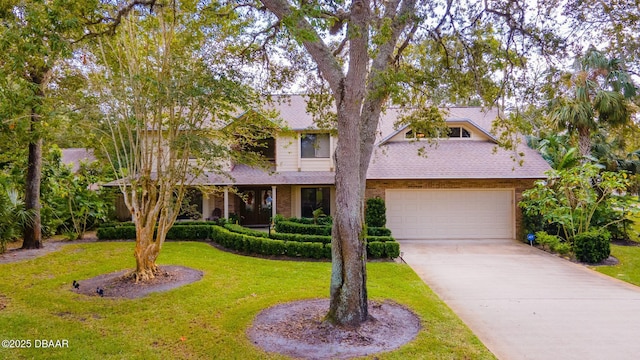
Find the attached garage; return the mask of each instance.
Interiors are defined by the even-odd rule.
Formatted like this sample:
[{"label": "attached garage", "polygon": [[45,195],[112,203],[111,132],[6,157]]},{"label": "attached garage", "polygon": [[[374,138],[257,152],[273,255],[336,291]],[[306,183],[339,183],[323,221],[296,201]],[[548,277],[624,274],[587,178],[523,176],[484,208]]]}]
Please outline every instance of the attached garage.
[{"label": "attached garage", "polygon": [[515,220],[514,189],[386,189],[385,196],[387,211],[387,226],[397,239],[511,239],[515,237]]}]

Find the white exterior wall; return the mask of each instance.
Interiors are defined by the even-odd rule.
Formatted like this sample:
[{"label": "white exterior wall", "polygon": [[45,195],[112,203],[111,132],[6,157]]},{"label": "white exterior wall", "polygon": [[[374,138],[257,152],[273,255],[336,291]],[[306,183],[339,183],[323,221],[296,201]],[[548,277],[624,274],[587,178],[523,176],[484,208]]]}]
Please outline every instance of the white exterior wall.
[{"label": "white exterior wall", "polygon": [[298,171],[299,151],[299,139],[295,136],[276,136],[276,171]]},{"label": "white exterior wall", "polygon": [[334,135],[330,135],[330,154],[329,158],[321,158],[317,159],[307,158],[300,158],[300,132],[292,136],[276,136],[276,171],[334,171],[333,155],[337,144],[337,140]]}]

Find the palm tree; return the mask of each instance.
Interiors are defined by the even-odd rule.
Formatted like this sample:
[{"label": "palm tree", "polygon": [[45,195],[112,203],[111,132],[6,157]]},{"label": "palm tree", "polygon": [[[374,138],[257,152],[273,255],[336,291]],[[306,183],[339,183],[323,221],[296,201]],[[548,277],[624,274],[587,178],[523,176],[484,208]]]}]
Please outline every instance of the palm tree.
[{"label": "palm tree", "polygon": [[529,137],[527,140],[528,146],[538,151],[545,161],[547,161],[552,168],[556,170],[565,170],[580,164],[581,158],[576,148],[570,145],[568,136],[564,134],[544,134],[539,137]]},{"label": "palm tree", "polygon": [[586,158],[591,152],[591,133],[601,127],[614,127],[628,124],[634,111],[633,103],[629,100],[637,94],[637,89],[623,65],[619,59],[609,59],[594,47],[590,46],[584,57],[577,59],[574,66],[574,72],[566,77],[569,86],[574,89],[573,94],[567,97],[555,99],[551,102],[550,118],[561,131],[565,129],[572,133],[577,133],[578,139],[578,148],[582,156]]}]

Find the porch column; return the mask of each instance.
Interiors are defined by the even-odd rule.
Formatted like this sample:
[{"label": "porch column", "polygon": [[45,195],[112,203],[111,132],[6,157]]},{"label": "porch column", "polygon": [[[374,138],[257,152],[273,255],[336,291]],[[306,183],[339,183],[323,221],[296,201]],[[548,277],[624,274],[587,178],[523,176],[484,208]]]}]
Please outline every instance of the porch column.
[{"label": "porch column", "polygon": [[272,220],[276,215],[277,214],[276,207],[276,201],[277,196],[276,195],[276,191],[277,187],[276,186],[272,186]]},{"label": "porch column", "polygon": [[224,211],[224,218],[228,220],[229,218],[229,191],[227,186],[225,186],[224,191]]}]

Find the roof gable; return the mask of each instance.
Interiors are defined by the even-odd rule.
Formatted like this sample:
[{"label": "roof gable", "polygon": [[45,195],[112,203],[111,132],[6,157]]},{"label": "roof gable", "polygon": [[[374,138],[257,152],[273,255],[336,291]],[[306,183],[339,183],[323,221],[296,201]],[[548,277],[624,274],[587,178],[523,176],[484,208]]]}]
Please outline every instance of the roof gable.
[{"label": "roof gable", "polygon": [[[468,131],[472,134],[471,138],[462,138],[466,140],[476,140],[474,141],[482,140],[489,141],[493,143],[497,143],[497,139],[490,133],[469,119],[459,119],[456,118],[452,119],[447,119],[446,122],[449,127],[461,127]],[[384,138],[379,141],[377,145],[383,145],[389,142],[412,140],[406,138],[406,134],[411,131],[410,127],[408,124],[401,127]],[[438,140],[450,140],[449,138],[443,137]]]}]

